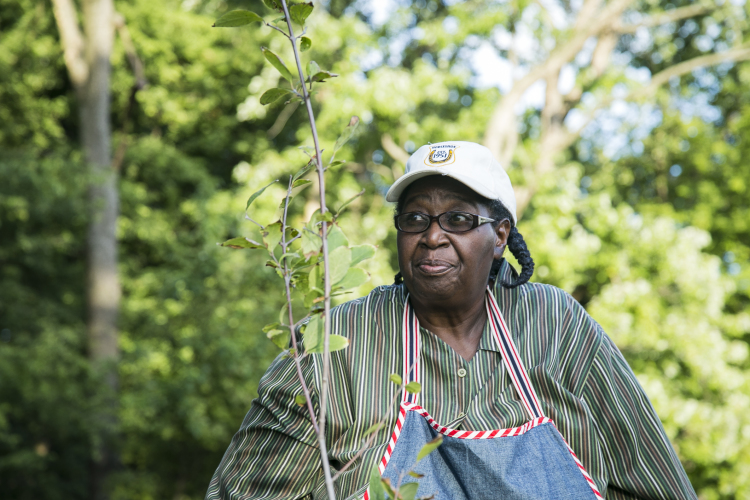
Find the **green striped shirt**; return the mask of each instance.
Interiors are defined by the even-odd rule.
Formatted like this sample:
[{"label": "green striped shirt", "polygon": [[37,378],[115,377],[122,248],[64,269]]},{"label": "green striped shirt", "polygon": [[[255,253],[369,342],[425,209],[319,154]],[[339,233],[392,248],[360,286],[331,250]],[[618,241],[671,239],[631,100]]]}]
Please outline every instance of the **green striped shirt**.
[{"label": "green striped shirt", "polygon": [[[501,287],[499,278],[493,291],[547,416],[554,422],[607,499],[676,499],[697,498],[650,402],[619,350],[574,298],[554,286],[530,283],[511,290]],[[332,310],[332,332],[349,337],[350,347],[332,354],[326,428],[328,452],[333,474],[362,449],[365,431],[378,422],[386,423],[363,454],[335,483],[338,498],[358,497],[365,492],[371,467],[381,459],[397,417],[399,400],[388,410],[392,400],[399,397],[399,388],[387,379],[391,373],[401,374],[402,358],[401,324],[406,291],[402,285],[376,287],[368,296],[342,304]],[[259,384],[259,394],[226,452],[209,485],[206,499],[294,499],[309,496],[316,499],[326,497],[316,438],[306,408],[295,404],[295,396],[302,393],[292,358],[277,357]],[[442,425],[465,430],[490,430],[520,426],[529,419],[515,391],[486,324],[477,354],[468,362],[431,332],[421,329],[423,385],[419,403]],[[317,413],[321,364],[319,355],[306,355],[302,360],[303,372]],[[508,280],[516,273],[505,261],[499,277]]]}]

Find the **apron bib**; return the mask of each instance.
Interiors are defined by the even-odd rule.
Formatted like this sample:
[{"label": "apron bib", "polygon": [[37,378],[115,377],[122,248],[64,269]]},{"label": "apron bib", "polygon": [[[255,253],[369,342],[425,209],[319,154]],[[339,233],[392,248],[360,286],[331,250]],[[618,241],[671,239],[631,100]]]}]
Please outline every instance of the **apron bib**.
[{"label": "apron bib", "polygon": [[[407,473],[413,470],[420,475],[417,497],[434,495],[435,500],[511,499],[516,500],[560,500],[603,499],[583,466],[550,419],[545,416],[493,294],[488,288],[486,306],[491,332],[501,352],[504,364],[530,418],[525,424],[515,428],[495,430],[467,431],[448,428],[439,424],[417,402],[417,395],[404,392],[397,421],[379,468],[382,477],[390,480],[393,487],[416,481]],[[403,382],[421,381],[419,323],[406,297],[403,324]],[[443,443],[415,466],[417,454],[426,443],[439,435],[443,435]],[[363,499],[369,500],[369,488]]]}]

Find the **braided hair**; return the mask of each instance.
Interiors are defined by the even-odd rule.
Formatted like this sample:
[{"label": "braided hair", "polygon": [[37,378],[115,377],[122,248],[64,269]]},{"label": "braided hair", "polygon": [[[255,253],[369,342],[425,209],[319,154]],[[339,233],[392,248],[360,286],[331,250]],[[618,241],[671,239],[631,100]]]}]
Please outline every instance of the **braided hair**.
[{"label": "braided hair", "polygon": [[[487,207],[491,218],[495,219],[493,226],[496,228],[502,220],[507,219],[511,222],[511,230],[507,242],[508,249],[516,259],[521,266],[521,271],[517,279],[511,282],[501,282],[502,286],[509,289],[517,287],[527,282],[533,274],[534,268],[534,262],[523,237],[512,222],[511,214],[504,205],[498,200],[491,200],[483,197],[479,197],[479,202]],[[502,266],[502,260],[493,260],[489,276],[489,281],[495,281]],[[395,214],[398,215],[402,212],[405,191],[399,199],[395,208]],[[403,277],[400,272],[395,275],[395,284],[399,284],[403,283]]]}]

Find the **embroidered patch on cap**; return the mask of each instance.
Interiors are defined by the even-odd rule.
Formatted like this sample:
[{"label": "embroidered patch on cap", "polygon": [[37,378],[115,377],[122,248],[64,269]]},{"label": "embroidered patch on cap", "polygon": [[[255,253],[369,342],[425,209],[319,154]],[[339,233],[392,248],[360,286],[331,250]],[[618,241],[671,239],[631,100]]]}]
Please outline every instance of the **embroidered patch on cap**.
[{"label": "embroidered patch on cap", "polygon": [[444,144],[434,146],[430,145],[430,152],[424,160],[425,165],[429,166],[438,167],[454,163],[456,158],[456,150],[458,147],[454,145]]}]

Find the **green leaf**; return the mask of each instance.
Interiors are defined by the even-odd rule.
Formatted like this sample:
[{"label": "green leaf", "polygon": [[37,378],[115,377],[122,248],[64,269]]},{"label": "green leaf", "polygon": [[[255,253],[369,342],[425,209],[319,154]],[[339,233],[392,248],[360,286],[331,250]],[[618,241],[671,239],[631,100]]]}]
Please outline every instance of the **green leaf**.
[{"label": "green leaf", "polygon": [[309,61],[306,68],[307,72],[307,77],[308,81],[310,80],[311,76],[316,74],[320,72],[321,71],[319,65],[314,61]]},{"label": "green leaf", "polygon": [[283,97],[294,94],[293,90],[277,88],[272,88],[263,93],[260,99],[260,105],[267,105],[277,101]]},{"label": "green leaf", "polygon": [[376,249],[374,245],[364,244],[351,247],[352,255],[352,265],[355,265],[374,256]]},{"label": "green leaf", "polygon": [[264,246],[259,243],[244,237],[236,237],[238,238],[233,238],[222,243],[219,245],[226,247],[238,249],[246,248],[249,249],[264,248]]},{"label": "green leaf", "polygon": [[386,492],[390,498],[391,499],[395,499],[400,498],[396,493],[394,490],[390,481],[390,479],[386,478],[382,478],[381,483]]},{"label": "green leaf", "polygon": [[372,500],[385,500],[385,491],[381,482],[381,478],[377,462],[371,469],[369,484],[369,498]]},{"label": "green leaf", "polygon": [[320,289],[318,285],[322,284],[322,280],[321,276],[322,272],[322,267],[316,264],[311,270],[309,274],[309,278],[308,289],[311,291],[317,288]]},{"label": "green leaf", "polygon": [[278,0],[263,0],[264,4],[269,8],[276,11],[283,12],[282,3]]},{"label": "green leaf", "polygon": [[307,324],[304,331],[304,343],[305,351],[312,353],[319,353],[323,352],[324,322],[322,315],[317,314],[312,316],[310,320]]},{"label": "green leaf", "polygon": [[408,393],[415,394],[421,392],[421,384],[413,381],[406,384],[405,389]]},{"label": "green leaf", "polygon": [[272,253],[276,248],[280,242],[282,238],[281,227],[281,222],[277,222],[267,226],[265,231],[263,233],[263,239],[267,249]]},{"label": "green leaf", "polygon": [[424,477],[424,474],[420,474],[414,471],[410,471],[408,474],[412,477],[417,478],[415,479],[420,479]]},{"label": "green leaf", "polygon": [[310,49],[311,47],[311,39],[303,36],[300,40],[300,52],[304,52]]},{"label": "green leaf", "polygon": [[358,127],[360,120],[358,116],[352,116],[349,123],[337,140],[334,146],[333,155],[350,139]]},{"label": "green leaf", "polygon": [[332,283],[337,287],[339,287],[344,290],[357,287],[365,283],[369,280],[369,276],[367,272],[359,268],[350,268],[342,280],[338,282]]},{"label": "green leaf", "polygon": [[311,180],[303,179],[298,179],[293,182],[292,187],[293,188],[295,188],[308,185],[312,183],[312,181]]},{"label": "green leaf", "polygon": [[425,444],[419,452],[416,461],[418,462],[439,447],[443,441],[443,437],[440,433],[436,438]]},{"label": "green leaf", "polygon": [[394,373],[389,376],[389,380],[399,386],[401,386],[403,384],[403,380],[402,379],[399,375]]},{"label": "green leaf", "polygon": [[293,84],[294,80],[290,72],[280,57],[273,52],[269,49],[265,47],[260,47],[267,61],[272,65],[280,72],[283,77]]},{"label": "green leaf", "polygon": [[341,229],[336,225],[329,225],[327,233],[328,239],[328,248],[329,252],[331,252],[339,247],[344,246],[348,246],[349,242],[347,238]]},{"label": "green leaf", "polygon": [[277,322],[278,323],[271,323],[263,327],[262,330],[264,333],[268,333],[270,331],[274,329],[278,329],[281,325],[281,324]]},{"label": "green leaf", "polygon": [[359,192],[359,193],[347,200],[341,205],[336,213],[336,217],[338,217],[346,207],[354,201],[365,193],[365,192],[364,188],[363,190]]},{"label": "green leaf", "polygon": [[335,160],[337,161],[330,162],[328,166],[327,165],[326,170],[330,169],[334,169],[346,163],[346,160]]},{"label": "green leaf", "polygon": [[345,246],[341,246],[330,252],[329,256],[330,270],[330,279],[332,284],[337,283],[345,277],[351,265],[351,250]]},{"label": "green leaf", "polygon": [[278,348],[284,349],[289,346],[290,339],[289,334],[289,330],[273,329],[267,332],[267,336]]},{"label": "green leaf", "polygon": [[303,395],[305,394],[299,394],[295,396],[295,403],[300,406],[305,406],[307,401],[305,396]]},{"label": "green leaf", "polygon": [[402,500],[414,500],[418,489],[419,484],[416,482],[411,482],[400,485],[399,492]]},{"label": "green leaf", "polygon": [[246,25],[252,22],[264,22],[263,18],[254,12],[243,10],[235,10],[226,13],[217,20],[213,25],[213,27],[237,27]]},{"label": "green leaf", "polygon": [[292,21],[300,26],[304,26],[306,20],[313,10],[313,5],[312,1],[307,3],[303,3],[291,5],[289,8],[289,11]]},{"label": "green leaf", "polygon": [[293,178],[293,182],[295,182],[302,177],[315,168],[315,163],[311,161],[296,173],[294,174]]},{"label": "green leaf", "polygon": [[304,229],[302,233],[301,240],[302,247],[301,248],[302,253],[306,256],[309,256],[310,254],[319,252],[322,244],[322,238],[318,234],[314,233],[307,229]]},{"label": "green leaf", "polygon": [[329,71],[322,70],[324,71],[319,71],[312,76],[311,79],[312,82],[323,82],[327,79],[332,78],[339,76],[338,74],[335,74]]},{"label": "green leaf", "polygon": [[329,338],[329,351],[333,352],[345,349],[349,344],[349,339],[345,337],[338,335],[332,334]]},{"label": "green leaf", "polygon": [[363,436],[367,436],[379,430],[385,426],[386,425],[382,422],[378,422],[369,427],[364,433]]},{"label": "green leaf", "polygon": [[278,180],[278,179],[273,181],[264,187],[257,191],[251,195],[247,202],[245,212],[253,202],[269,187],[273,184],[279,181]]}]

